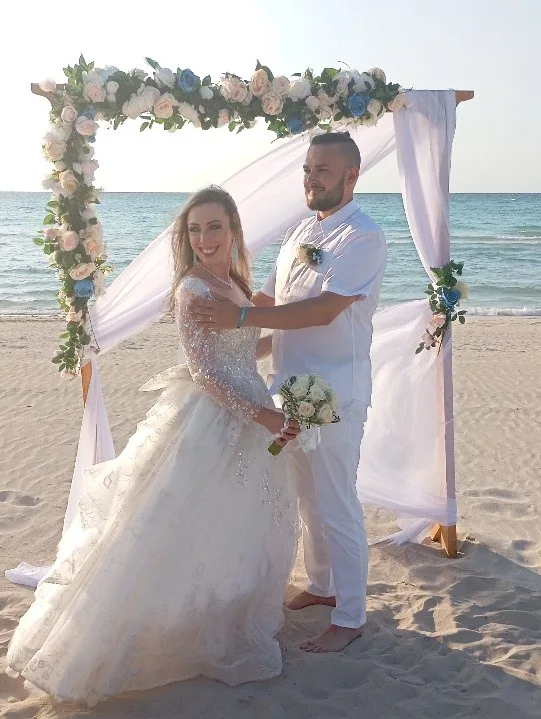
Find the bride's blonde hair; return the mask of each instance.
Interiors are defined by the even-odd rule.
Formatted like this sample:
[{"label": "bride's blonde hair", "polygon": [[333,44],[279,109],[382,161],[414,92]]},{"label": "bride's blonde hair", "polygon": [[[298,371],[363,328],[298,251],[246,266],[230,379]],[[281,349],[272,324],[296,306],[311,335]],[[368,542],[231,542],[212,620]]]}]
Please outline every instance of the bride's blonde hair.
[{"label": "bride's blonde hair", "polygon": [[188,229],[188,215],[193,208],[200,205],[214,203],[220,205],[229,217],[230,227],[234,234],[237,251],[236,256],[232,257],[232,261],[229,276],[237,284],[249,300],[252,296],[250,262],[244,239],[239,213],[235,202],[229,193],[217,186],[212,185],[194,194],[183,208],[174,225],[172,237],[172,249],[174,265],[174,279],[168,302],[169,311],[174,313],[176,292],[183,278],[192,268],[196,260],[190,241]]}]

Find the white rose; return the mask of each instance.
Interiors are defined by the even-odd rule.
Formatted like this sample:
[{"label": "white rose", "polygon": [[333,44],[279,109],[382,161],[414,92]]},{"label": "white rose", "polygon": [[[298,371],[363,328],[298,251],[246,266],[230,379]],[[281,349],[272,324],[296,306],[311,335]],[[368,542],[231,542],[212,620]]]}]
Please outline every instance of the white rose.
[{"label": "white rose", "polygon": [[218,117],[217,121],[218,127],[220,127],[230,122],[230,114],[228,110],[224,108],[224,109],[220,110],[218,114]]},{"label": "white rose", "polygon": [[109,95],[115,95],[119,88],[119,83],[115,81],[108,81],[106,85],[106,93]]},{"label": "white rose", "polygon": [[48,78],[38,83],[40,88],[43,92],[48,92],[52,93],[56,92],[56,82],[52,79]]},{"label": "white rose", "polygon": [[79,183],[74,174],[72,170],[65,170],[59,174],[59,181],[62,188],[65,192],[71,195],[78,189]]},{"label": "white rose", "polygon": [[287,77],[283,76],[278,76],[273,79],[272,84],[272,88],[276,93],[282,97],[284,97],[287,95],[290,88],[290,81]]},{"label": "white rose", "polygon": [[104,84],[108,82],[107,81],[114,73],[118,72],[118,68],[114,66],[108,66],[102,69],[97,68],[95,72],[101,79]]},{"label": "white rose", "polygon": [[91,81],[84,84],[83,89],[83,97],[91,103],[97,103],[104,102],[106,97],[106,91],[105,87],[101,83],[101,78],[99,82],[95,81]]},{"label": "white rose", "polygon": [[319,120],[322,122],[328,122],[334,119],[334,113],[330,106],[320,107],[318,113]]},{"label": "white rose", "polygon": [[403,108],[403,107],[407,107],[407,101],[405,93],[400,93],[388,103],[388,108],[391,112],[395,112]]},{"label": "white rose", "polygon": [[161,86],[174,87],[176,80],[176,75],[171,69],[167,68],[158,68],[154,73],[154,78],[158,85]]},{"label": "white rose", "polygon": [[268,89],[270,84],[268,74],[264,69],[260,68],[253,75],[250,82],[250,86],[253,93],[256,97],[259,97],[266,93]]},{"label": "white rose", "polygon": [[88,207],[80,213],[82,219],[86,221],[88,221],[91,219],[96,217],[95,210],[94,212],[93,208]]},{"label": "white rose", "polygon": [[306,101],[307,106],[313,111],[315,111],[318,107],[319,109],[319,100],[315,97],[311,95],[311,96],[307,97],[305,103]]},{"label": "white rose", "polygon": [[325,404],[318,410],[318,420],[324,424],[331,424],[333,420],[333,412],[332,408],[330,404]]},{"label": "white rose", "polygon": [[47,175],[43,180],[41,184],[42,184],[42,188],[45,190],[52,190],[54,186],[56,183],[56,178],[51,175]]},{"label": "white rose", "polygon": [[91,159],[93,160],[86,160],[81,163],[81,173],[86,176],[93,177],[94,173],[98,168],[99,164],[97,160]]},{"label": "white rose", "polygon": [[171,93],[165,93],[156,101],[153,108],[155,113],[156,117],[166,119],[170,118],[173,114],[174,108],[178,103],[174,97]]},{"label": "white rose", "polygon": [[372,115],[367,119],[362,118],[361,124],[366,127],[371,127],[376,125],[378,120],[377,116]]},{"label": "white rose", "polygon": [[76,373],[70,370],[63,368],[60,372],[60,376],[65,379],[70,381],[74,379],[77,375]]},{"label": "white rose", "polygon": [[269,115],[278,115],[282,111],[283,107],[283,101],[281,96],[274,92],[275,91],[270,90],[264,94],[261,98],[261,103],[264,114]]},{"label": "white rose", "polygon": [[61,249],[65,251],[71,251],[75,249],[79,244],[79,236],[75,231],[69,230],[60,235],[59,242]]},{"label": "white rose", "polygon": [[386,82],[386,76],[383,70],[379,68],[375,67],[367,71],[367,75],[368,74],[380,81],[384,83]]},{"label": "white rose", "polygon": [[304,374],[296,376],[296,382],[307,389],[310,387],[311,380],[310,375]]},{"label": "white rose", "polygon": [[299,399],[305,397],[307,393],[307,388],[303,386],[300,383],[296,382],[289,388],[291,393],[295,399]]},{"label": "white rose", "polygon": [[62,109],[61,116],[62,121],[66,123],[73,123],[77,118],[78,113],[76,109],[72,105],[67,105]]},{"label": "white rose", "polygon": [[143,70],[136,68],[132,68],[134,69],[131,69],[129,74],[133,75],[137,78],[141,80],[145,80],[147,76],[146,72]]},{"label": "white rose", "polygon": [[90,159],[94,156],[95,152],[93,147],[86,145],[83,151],[83,149],[82,149],[79,154],[79,158],[82,162],[83,161]]},{"label": "white rose", "polygon": [[375,83],[373,77],[367,73],[360,74],[356,71],[353,78],[354,80],[354,92],[362,92],[375,88]]},{"label": "white rose", "polygon": [[80,174],[82,174],[82,168],[80,163],[73,163],[72,165],[72,169],[75,173]]},{"label": "white rose", "polygon": [[93,276],[94,292],[95,296],[100,296],[105,294],[104,284],[105,278],[104,274],[101,270],[97,270]]},{"label": "white rose", "polygon": [[188,120],[196,127],[200,127],[200,121],[198,113],[195,107],[186,102],[181,102],[178,106],[178,111],[181,116]]},{"label": "white rose", "polygon": [[315,411],[313,404],[307,401],[301,401],[298,406],[298,413],[301,418],[306,419],[314,415]]},{"label": "white rose", "polygon": [[205,100],[210,100],[213,98],[214,94],[213,90],[209,87],[203,85],[200,89],[200,94],[202,99]]},{"label": "white rose", "polygon": [[65,162],[61,160],[54,163],[55,170],[59,171],[57,172],[61,172],[66,169],[67,169],[67,166]]},{"label": "white rose", "polygon": [[326,397],[325,393],[315,382],[310,390],[308,395],[311,400],[318,401],[323,401]]},{"label": "white rose", "polygon": [[55,135],[60,139],[66,141],[69,139],[72,134],[72,124],[70,123],[59,122],[51,125],[51,133]]},{"label": "white rose", "polygon": [[316,377],[314,381],[314,385],[316,386],[324,392],[329,392],[332,390],[331,389],[330,385],[321,378],[320,377]]},{"label": "white rose", "polygon": [[379,117],[382,112],[383,108],[383,104],[379,101],[373,98],[367,105],[367,111],[371,116]]},{"label": "white rose", "polygon": [[69,270],[69,274],[71,278],[75,281],[88,278],[97,268],[93,263],[82,263]]},{"label": "white rose", "polygon": [[78,133],[83,136],[91,136],[95,135],[98,129],[98,125],[92,119],[85,116],[81,116],[77,118],[75,124],[75,128]]},{"label": "white rose", "polygon": [[288,92],[290,98],[294,101],[298,101],[306,98],[310,95],[311,91],[311,85],[310,81],[306,78],[297,78],[292,80]]},{"label": "white rose", "polygon": [[252,90],[248,87],[248,92],[245,98],[242,102],[242,105],[246,106],[250,105],[253,99],[253,94]]}]

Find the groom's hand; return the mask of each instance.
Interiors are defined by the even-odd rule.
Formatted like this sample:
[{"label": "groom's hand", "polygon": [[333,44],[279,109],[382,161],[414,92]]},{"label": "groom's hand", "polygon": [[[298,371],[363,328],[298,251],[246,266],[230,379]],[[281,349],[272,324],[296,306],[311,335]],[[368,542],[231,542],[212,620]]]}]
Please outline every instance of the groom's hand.
[{"label": "groom's hand", "polygon": [[209,328],[230,329],[236,329],[238,324],[240,315],[240,307],[229,300],[225,299],[205,300],[207,299],[196,299],[190,305],[189,311],[194,318],[199,322]]}]

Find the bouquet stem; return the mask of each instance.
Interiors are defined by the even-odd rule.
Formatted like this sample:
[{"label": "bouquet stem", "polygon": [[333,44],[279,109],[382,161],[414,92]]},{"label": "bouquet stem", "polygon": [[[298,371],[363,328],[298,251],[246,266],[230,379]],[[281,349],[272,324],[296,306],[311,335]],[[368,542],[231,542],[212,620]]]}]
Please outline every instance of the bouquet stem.
[{"label": "bouquet stem", "polygon": [[276,442],[278,441],[274,441],[268,448],[268,450],[273,456],[277,456],[282,451],[283,447]]}]

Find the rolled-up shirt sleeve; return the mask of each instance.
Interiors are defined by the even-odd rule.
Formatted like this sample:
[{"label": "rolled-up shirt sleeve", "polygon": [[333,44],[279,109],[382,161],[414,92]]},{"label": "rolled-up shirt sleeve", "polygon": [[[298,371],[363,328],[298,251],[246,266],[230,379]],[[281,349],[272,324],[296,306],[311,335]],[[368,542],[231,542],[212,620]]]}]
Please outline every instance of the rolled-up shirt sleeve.
[{"label": "rolled-up shirt sleeve", "polygon": [[275,298],[275,292],[276,278],[277,266],[275,261],[275,263],[272,270],[265,281],[260,291],[269,297]]},{"label": "rolled-up shirt sleeve", "polygon": [[348,297],[356,296],[363,297],[368,297],[376,284],[379,286],[386,266],[387,252],[384,234],[379,230],[362,233],[355,233],[339,246],[327,270],[323,281],[322,292],[329,292]]}]

